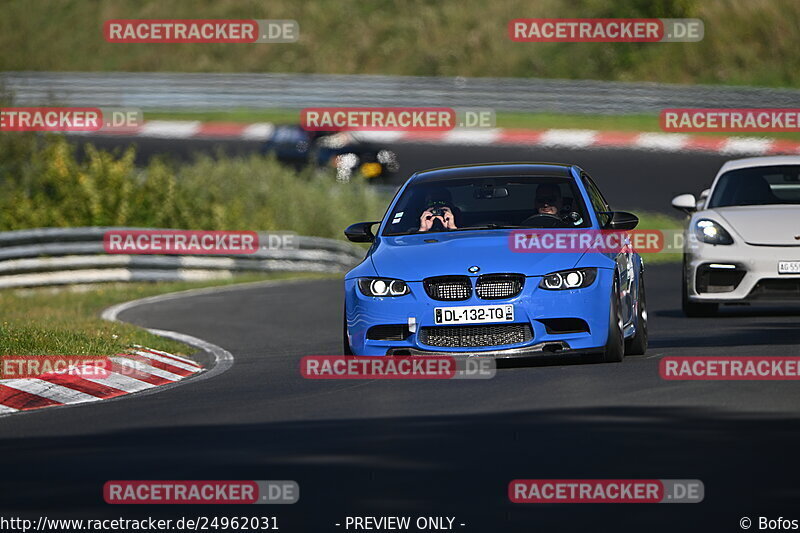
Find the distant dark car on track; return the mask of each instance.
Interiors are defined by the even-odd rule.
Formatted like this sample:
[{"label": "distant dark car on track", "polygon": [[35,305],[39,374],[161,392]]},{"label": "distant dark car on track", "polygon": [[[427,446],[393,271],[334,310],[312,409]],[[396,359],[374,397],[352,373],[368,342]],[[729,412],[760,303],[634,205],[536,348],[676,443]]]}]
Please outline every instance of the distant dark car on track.
[{"label": "distant dark car on track", "polygon": [[337,179],[345,181],[358,176],[372,180],[391,177],[399,168],[396,154],[392,151],[358,139],[353,133],[345,132],[307,131],[298,125],[277,125],[272,134],[262,147],[262,153],[266,155],[273,154],[281,162],[292,165],[299,169],[311,165],[321,168],[335,168],[337,173]]}]

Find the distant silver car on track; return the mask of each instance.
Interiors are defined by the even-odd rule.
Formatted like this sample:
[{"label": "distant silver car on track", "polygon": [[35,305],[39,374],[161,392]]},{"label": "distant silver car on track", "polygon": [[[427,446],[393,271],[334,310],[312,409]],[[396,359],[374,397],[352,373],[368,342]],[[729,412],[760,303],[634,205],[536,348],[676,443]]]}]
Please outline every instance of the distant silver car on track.
[{"label": "distant silver car on track", "polygon": [[729,161],[721,167],[711,187],[697,199],[691,194],[682,194],[672,200],[673,207],[688,213],[690,218],[684,234],[683,286],[682,309],[687,316],[708,316],[716,313],[721,303],[740,303],[752,301],[800,301],[800,155],[751,158]]}]

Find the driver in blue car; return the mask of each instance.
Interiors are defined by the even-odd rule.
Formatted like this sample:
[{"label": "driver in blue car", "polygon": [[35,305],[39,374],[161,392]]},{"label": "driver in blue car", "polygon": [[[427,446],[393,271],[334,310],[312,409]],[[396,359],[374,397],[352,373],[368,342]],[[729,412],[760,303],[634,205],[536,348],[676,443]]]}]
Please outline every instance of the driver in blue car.
[{"label": "driver in blue car", "polygon": [[419,232],[453,230],[458,228],[456,227],[454,210],[447,201],[440,200],[428,202],[426,209],[421,213],[420,220]]},{"label": "driver in blue car", "polygon": [[536,191],[535,206],[539,214],[544,215],[559,216],[563,206],[563,201],[560,188],[557,184],[542,184],[537,187]]}]

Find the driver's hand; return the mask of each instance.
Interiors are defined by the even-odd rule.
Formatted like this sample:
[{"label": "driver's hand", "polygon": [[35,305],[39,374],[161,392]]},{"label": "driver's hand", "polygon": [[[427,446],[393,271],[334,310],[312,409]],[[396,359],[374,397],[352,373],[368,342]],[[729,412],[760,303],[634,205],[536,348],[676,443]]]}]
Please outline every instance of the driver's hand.
[{"label": "driver's hand", "polygon": [[442,208],[443,214],[442,216],[433,216],[433,208],[428,209],[423,212],[420,218],[420,224],[419,231],[424,232],[429,231],[432,227],[434,219],[439,219],[446,229],[457,229],[454,220],[454,216],[449,207]]},{"label": "driver's hand", "polygon": [[438,218],[441,218],[445,228],[450,229],[457,229],[454,220],[454,216],[452,212],[449,207],[445,207],[441,210],[444,212],[444,216]]},{"label": "driver's hand", "polygon": [[420,218],[420,224],[419,231],[422,232],[429,231],[433,225],[433,221],[434,217],[431,209],[426,209],[422,214]]}]

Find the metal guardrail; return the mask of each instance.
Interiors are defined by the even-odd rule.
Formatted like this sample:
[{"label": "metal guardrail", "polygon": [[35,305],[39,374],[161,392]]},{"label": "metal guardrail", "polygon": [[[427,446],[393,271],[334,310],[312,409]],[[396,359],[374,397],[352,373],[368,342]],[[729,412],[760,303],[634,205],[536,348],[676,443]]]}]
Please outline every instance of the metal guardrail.
[{"label": "metal guardrail", "polygon": [[230,256],[178,255],[140,255],[106,254],[103,245],[103,235],[110,230],[132,230],[153,228],[104,227],[77,227],[73,228],[45,228],[0,232],[0,289],[7,288],[121,281],[158,281],[197,280],[231,277],[238,272],[298,271],[321,272],[342,272],[360,262],[364,256],[364,250],[347,242],[315,237],[295,236],[296,249],[262,249],[252,254]]},{"label": "metal guardrail", "polygon": [[311,106],[433,106],[489,108],[499,111],[517,111],[610,114],[655,113],[665,108],[698,107],[800,107],[800,90],[717,86],[511,78],[455,78],[367,75],[162,73],[78,72],[2,72],[0,76],[0,86],[11,93],[14,105],[49,105],[131,107],[147,110],[201,109],[206,110],[222,110],[234,108],[301,108]]}]

